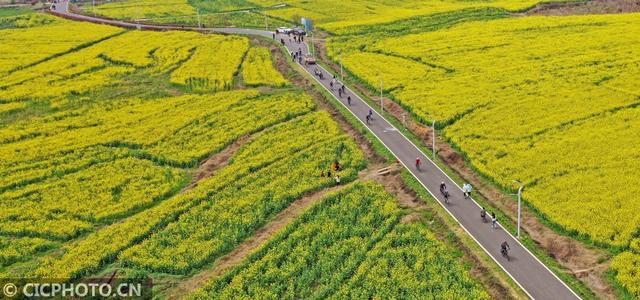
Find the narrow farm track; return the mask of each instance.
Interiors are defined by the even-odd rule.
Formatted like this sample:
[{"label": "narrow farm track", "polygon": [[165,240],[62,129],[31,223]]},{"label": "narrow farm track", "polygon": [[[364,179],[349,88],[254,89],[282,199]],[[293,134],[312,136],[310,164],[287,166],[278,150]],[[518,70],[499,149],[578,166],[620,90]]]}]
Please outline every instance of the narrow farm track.
[{"label": "narrow farm track", "polygon": [[288,207],[273,218],[273,220],[261,228],[252,236],[239,245],[231,252],[215,261],[212,268],[209,268],[183,281],[167,295],[167,299],[176,299],[181,298],[198,288],[203,287],[207,282],[229,270],[243,261],[246,257],[280,231],[300,216],[309,208],[330,193],[336,192],[350,185],[345,185],[328,188],[303,197],[295,201]]},{"label": "narrow farm track", "polygon": [[[339,97],[337,87],[330,89],[330,81],[334,74],[319,66],[298,64],[300,68],[314,78],[328,92],[337,99],[392,153],[438,202],[507,274],[533,299],[581,299],[574,292],[516,239],[499,224],[497,229],[492,229],[490,223],[482,223],[479,216],[480,206],[473,200],[465,200],[461,188],[424,153],[380,114],[373,109],[373,120],[369,126],[365,122],[366,116],[371,108],[368,104],[346,87],[346,95]],[[62,0],[51,14],[73,20],[85,21],[128,28],[136,28],[146,30],[184,30],[233,34],[254,35],[272,38],[272,32],[259,30],[236,28],[204,28],[137,24],[129,22],[79,15],[68,11],[68,3]],[[301,51],[305,54],[309,52],[306,44],[291,42],[286,35],[277,35],[276,40],[284,39],[288,53]],[[508,261],[500,255],[499,247],[503,241],[507,241],[511,247],[510,254],[512,260]],[[451,194],[450,203],[446,204],[439,191],[440,182],[445,182]],[[314,67],[324,74],[324,81],[313,75]],[[420,171],[414,167],[414,161],[419,157],[423,163]],[[347,94],[351,97],[351,105],[346,103]],[[242,251],[242,246],[233,251]],[[207,272],[215,272],[216,268]]]}]

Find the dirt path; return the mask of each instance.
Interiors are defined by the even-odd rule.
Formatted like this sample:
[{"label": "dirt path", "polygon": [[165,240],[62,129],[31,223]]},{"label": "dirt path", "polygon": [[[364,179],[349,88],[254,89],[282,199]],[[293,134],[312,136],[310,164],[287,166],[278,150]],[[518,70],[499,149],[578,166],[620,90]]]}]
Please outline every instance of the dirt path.
[{"label": "dirt path", "polygon": [[600,14],[610,14],[623,13],[640,12],[640,0],[593,0],[591,1],[568,3],[547,3],[539,4],[530,10],[524,13],[518,15],[526,16],[535,15],[558,16],[571,15]]},{"label": "dirt path", "polygon": [[236,152],[240,147],[247,143],[251,140],[251,135],[246,135],[241,137],[228,146],[223,150],[211,156],[202,162],[198,169],[194,173],[191,184],[184,188],[183,191],[191,189],[197,186],[198,182],[213,175],[218,170],[228,165],[229,160]]},{"label": "dirt path", "polygon": [[305,212],[310,207],[321,200],[327,194],[341,190],[349,185],[327,188],[303,197],[295,201],[287,208],[274,217],[274,219],[261,228],[252,236],[239,245],[230,253],[216,260],[211,267],[183,281],[172,291],[167,296],[168,299],[182,298],[189,293],[203,286],[212,279],[224,273],[240,263],[250,254],[259,247]]}]

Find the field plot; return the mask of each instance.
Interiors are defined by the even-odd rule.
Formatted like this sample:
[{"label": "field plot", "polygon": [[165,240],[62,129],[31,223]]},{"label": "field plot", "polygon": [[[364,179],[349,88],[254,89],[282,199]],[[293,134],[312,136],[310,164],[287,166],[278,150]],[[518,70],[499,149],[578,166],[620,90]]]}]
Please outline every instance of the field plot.
[{"label": "field plot", "polygon": [[282,86],[286,85],[287,81],[283,77],[273,66],[270,58],[270,54],[268,48],[252,48],[248,53],[242,68],[242,72],[243,80],[246,85],[252,86],[261,85]]},{"label": "field plot", "polygon": [[345,34],[364,27],[372,27],[383,24],[419,16],[458,11],[465,9],[484,8],[491,7],[512,10],[520,10],[525,9],[543,1],[536,0],[484,1],[473,0],[467,1],[446,0],[442,1],[393,1],[385,0],[363,1],[340,1],[336,0],[320,1],[307,1],[301,0],[285,1],[263,0],[253,0],[252,2],[268,7],[284,3],[288,5],[278,9],[266,10],[267,14],[286,20],[293,20],[297,22],[300,17],[311,18],[319,28],[335,34]]},{"label": "field plot", "polygon": [[[0,18],[8,26],[0,27],[2,34],[2,44],[0,44],[0,50],[3,54],[0,58],[0,75],[4,77],[20,68],[37,62],[63,52],[95,42],[121,32],[121,29],[112,27],[58,20],[53,17],[37,14],[28,14],[15,17]],[[40,20],[33,26],[21,23],[26,20]],[[74,34],[56,35],[50,33],[64,31]],[[32,49],[41,49],[36,52]]]},{"label": "field plot", "polygon": [[183,16],[186,15],[190,16],[196,14],[195,8],[189,4],[187,0],[163,0],[159,1],[151,0],[130,0],[126,1],[117,1],[96,6],[88,6],[87,9],[88,12],[94,13],[119,19],[136,19],[157,18]]},{"label": "field plot", "polygon": [[267,16],[261,12],[262,8],[258,5],[244,0],[218,0],[214,1],[202,0],[127,0],[101,4],[94,7],[86,4],[80,8],[84,14],[105,16],[110,18],[132,20],[161,24],[182,24],[194,26],[201,25],[205,27],[232,27],[259,28],[264,29],[266,25],[273,29],[282,26],[290,26],[291,22]]},{"label": "field plot", "polygon": [[275,299],[318,298],[344,299],[351,298],[402,298],[428,295],[435,298],[488,299],[486,292],[470,278],[448,249],[438,241],[424,225],[419,223],[399,224],[401,213],[395,200],[378,185],[371,183],[358,183],[328,197],[311,209],[255,253],[244,263],[191,296],[194,299],[270,298]]}]

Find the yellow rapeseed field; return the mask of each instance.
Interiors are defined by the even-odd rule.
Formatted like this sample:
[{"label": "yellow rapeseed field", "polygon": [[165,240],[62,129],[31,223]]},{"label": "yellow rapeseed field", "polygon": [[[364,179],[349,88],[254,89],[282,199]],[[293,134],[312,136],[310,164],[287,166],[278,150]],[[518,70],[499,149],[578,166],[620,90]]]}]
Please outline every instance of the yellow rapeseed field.
[{"label": "yellow rapeseed field", "polygon": [[192,16],[196,14],[196,9],[189,4],[187,0],[129,0],[125,1],[116,1],[95,6],[95,8],[92,6],[86,8],[87,12],[112,17],[110,18],[139,20],[140,19],[155,19],[167,17]]},{"label": "yellow rapeseed field", "polygon": [[243,80],[246,85],[253,86],[261,85],[282,86],[286,85],[287,82],[282,75],[275,69],[271,60],[269,49],[265,48],[251,48],[248,52],[242,67],[242,74]]},{"label": "yellow rapeseed field", "polygon": [[372,26],[383,23],[388,23],[417,16],[448,12],[465,9],[488,7],[504,8],[510,10],[522,10],[543,1],[537,0],[508,0],[486,1],[479,0],[461,1],[452,0],[434,1],[420,1],[416,0],[402,1],[377,0],[369,1],[358,0],[354,1],[327,0],[321,1],[290,0],[286,1],[259,0],[253,0],[252,2],[268,7],[284,3],[288,5],[282,8],[266,10],[267,14],[283,19],[300,22],[299,17],[311,18],[319,28],[335,33],[348,32],[350,27],[367,25]]}]

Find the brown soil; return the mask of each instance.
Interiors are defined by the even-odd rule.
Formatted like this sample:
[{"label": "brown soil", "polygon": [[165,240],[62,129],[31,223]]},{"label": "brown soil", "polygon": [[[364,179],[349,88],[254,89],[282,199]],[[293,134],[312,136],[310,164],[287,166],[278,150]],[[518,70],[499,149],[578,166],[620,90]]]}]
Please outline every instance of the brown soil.
[{"label": "brown soil", "polygon": [[218,170],[228,165],[228,161],[235,153],[240,147],[250,141],[250,135],[245,135],[240,138],[234,142],[226,148],[220,152],[213,155],[201,163],[200,167],[195,171],[192,180],[191,184],[184,188],[183,191],[194,188],[200,181],[213,175]]},{"label": "brown soil", "polygon": [[215,261],[212,268],[203,271],[181,282],[167,297],[169,299],[175,299],[180,298],[192,291],[204,286],[210,280],[224,273],[240,263],[251,253],[305,212],[308,208],[319,201],[327,194],[338,191],[347,186],[335,186],[303,197],[295,201],[291,205],[281,212],[270,222],[260,229],[251,237],[239,245],[231,252]]},{"label": "brown soil", "polygon": [[539,4],[522,15],[542,15],[553,16],[574,15],[597,14],[612,14],[621,13],[640,12],[640,0],[592,0],[590,1],[571,3],[553,3]]}]

